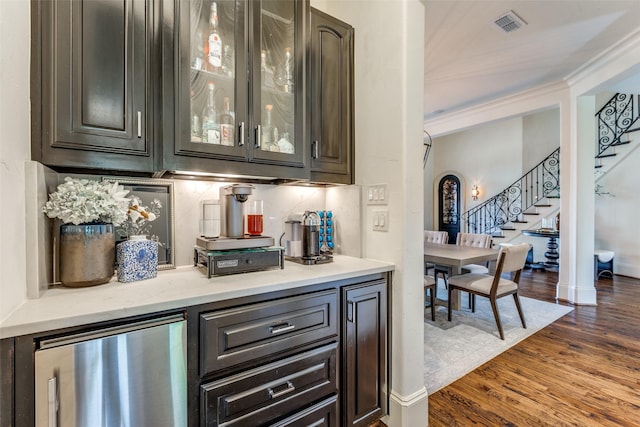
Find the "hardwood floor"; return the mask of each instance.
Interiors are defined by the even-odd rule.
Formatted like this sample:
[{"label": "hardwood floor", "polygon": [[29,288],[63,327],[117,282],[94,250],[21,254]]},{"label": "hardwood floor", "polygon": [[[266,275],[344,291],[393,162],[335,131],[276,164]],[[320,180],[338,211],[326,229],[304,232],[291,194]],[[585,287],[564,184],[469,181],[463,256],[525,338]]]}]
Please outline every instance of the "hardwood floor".
[{"label": "hardwood floor", "polygon": [[[575,306],[572,312],[518,344],[459,380],[429,396],[429,426],[581,426],[640,426],[640,280],[615,275],[613,279],[603,278],[596,283],[598,306]],[[555,303],[555,287],[558,274],[551,272],[532,272],[527,270],[522,274],[520,295]]]}]

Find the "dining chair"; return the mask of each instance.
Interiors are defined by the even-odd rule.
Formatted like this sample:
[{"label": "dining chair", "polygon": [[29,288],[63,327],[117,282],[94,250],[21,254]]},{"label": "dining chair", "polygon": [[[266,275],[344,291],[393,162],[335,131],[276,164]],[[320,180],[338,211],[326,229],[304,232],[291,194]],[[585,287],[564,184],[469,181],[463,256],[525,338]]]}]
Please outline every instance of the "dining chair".
[{"label": "dining chair", "polygon": [[[448,232],[444,231],[440,231],[424,230],[424,242],[428,243],[441,244],[447,244],[449,236],[448,237]],[[424,274],[427,275],[430,269],[434,269],[435,265],[431,263],[425,263],[425,270]],[[437,278],[437,277],[436,274],[433,275]]]},{"label": "dining chair", "polygon": [[[457,234],[456,243],[457,246],[487,248],[491,248],[492,241],[491,236],[487,234],[465,233],[461,232]],[[448,288],[448,277],[451,273],[450,267],[436,265],[434,269],[434,275],[436,278],[441,274],[446,288]],[[480,273],[487,274],[489,273],[488,264],[485,266],[474,264],[465,265],[463,268],[463,273]]]},{"label": "dining chair", "polygon": [[[492,244],[492,236],[487,234],[467,233],[458,233],[456,244],[459,246],[486,248],[491,248]],[[472,264],[466,265],[462,268],[465,273],[476,273],[489,274],[489,261],[486,265]]]},{"label": "dining chair", "polygon": [[[504,341],[504,335],[496,300],[512,294],[523,326],[526,330],[526,324],[517,292],[521,273],[530,247],[529,243],[523,243],[518,245],[502,245],[499,252],[496,269],[493,275],[472,273],[449,277],[448,300],[448,320],[451,321],[452,315],[452,292],[456,290],[468,292],[472,295],[472,312],[475,312],[475,295],[489,298],[500,336]],[[503,273],[511,273],[511,279],[502,278]]]},{"label": "dining chair", "polygon": [[435,322],[435,302],[436,298],[437,286],[435,279],[431,276],[424,276],[424,282],[423,280],[424,285],[425,297],[426,299],[426,292],[429,292],[430,305],[431,315],[431,320]]}]

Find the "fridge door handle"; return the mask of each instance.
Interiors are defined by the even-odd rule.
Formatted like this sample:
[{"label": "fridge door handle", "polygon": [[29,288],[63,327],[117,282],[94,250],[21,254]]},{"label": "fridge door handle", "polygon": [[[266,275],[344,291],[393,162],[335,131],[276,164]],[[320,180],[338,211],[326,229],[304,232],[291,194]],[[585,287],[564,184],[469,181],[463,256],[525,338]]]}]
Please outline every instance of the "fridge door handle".
[{"label": "fridge door handle", "polygon": [[48,393],[48,427],[58,427],[57,416],[58,410],[57,387],[57,378],[53,377],[48,380],[48,387],[47,385]]}]

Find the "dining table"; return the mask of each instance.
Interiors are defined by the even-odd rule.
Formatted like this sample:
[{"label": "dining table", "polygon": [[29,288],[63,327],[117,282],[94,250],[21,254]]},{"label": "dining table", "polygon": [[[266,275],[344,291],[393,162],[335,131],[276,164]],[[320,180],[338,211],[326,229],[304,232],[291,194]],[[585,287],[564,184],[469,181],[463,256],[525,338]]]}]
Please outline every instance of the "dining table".
[{"label": "dining table", "polygon": [[[463,266],[471,264],[484,264],[484,263],[497,260],[499,249],[489,248],[482,248],[456,245],[452,244],[437,244],[426,242],[424,244],[424,262],[449,267],[452,275],[457,275],[462,274]],[[452,297],[452,308],[458,310],[461,305],[461,296],[459,291],[454,291]],[[442,299],[436,302],[443,303]]]}]

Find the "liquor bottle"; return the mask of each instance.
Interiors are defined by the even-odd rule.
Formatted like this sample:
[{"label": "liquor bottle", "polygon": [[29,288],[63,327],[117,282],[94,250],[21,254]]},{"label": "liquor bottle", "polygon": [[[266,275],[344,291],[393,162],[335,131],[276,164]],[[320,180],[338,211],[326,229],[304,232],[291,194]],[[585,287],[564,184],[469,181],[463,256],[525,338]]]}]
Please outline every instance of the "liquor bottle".
[{"label": "liquor bottle", "polygon": [[293,92],[294,88],[294,82],[293,69],[294,65],[293,62],[293,58],[291,48],[285,48],[285,58],[283,66],[284,75],[283,88],[284,92]]},{"label": "liquor bottle", "polygon": [[234,118],[230,110],[230,105],[228,97],[223,97],[223,111],[220,116],[220,124],[221,144],[227,146],[235,146],[234,133]]},{"label": "liquor bottle", "polygon": [[233,77],[234,73],[234,51],[233,46],[229,44],[225,44],[223,48],[222,66],[222,70],[225,75],[229,77]]},{"label": "liquor bottle", "polygon": [[266,151],[270,151],[271,145],[273,141],[272,137],[273,133],[271,113],[273,107],[270,103],[265,106],[265,118],[263,126],[262,124],[261,146],[262,150]]},{"label": "liquor bottle", "polygon": [[261,50],[261,77],[263,86],[272,88],[275,87],[274,74],[273,68],[270,63],[270,58],[269,51],[265,50]]},{"label": "liquor bottle", "polygon": [[208,50],[208,67],[210,71],[219,72],[222,66],[223,46],[221,37],[219,33],[218,24],[217,4],[213,0],[211,7],[209,25]]},{"label": "liquor bottle", "polygon": [[198,31],[196,37],[195,52],[195,56],[192,64],[192,68],[196,70],[203,70],[205,67],[205,45],[203,35],[201,31]]},{"label": "liquor bottle", "polygon": [[210,82],[208,85],[208,99],[207,104],[202,113],[202,142],[212,144],[220,144],[220,125],[218,121],[217,114],[215,107],[214,88],[214,83]]},{"label": "liquor bottle", "polygon": [[200,116],[194,111],[194,92],[192,89],[191,94],[191,142],[202,142],[201,134],[202,128],[200,120]]}]

